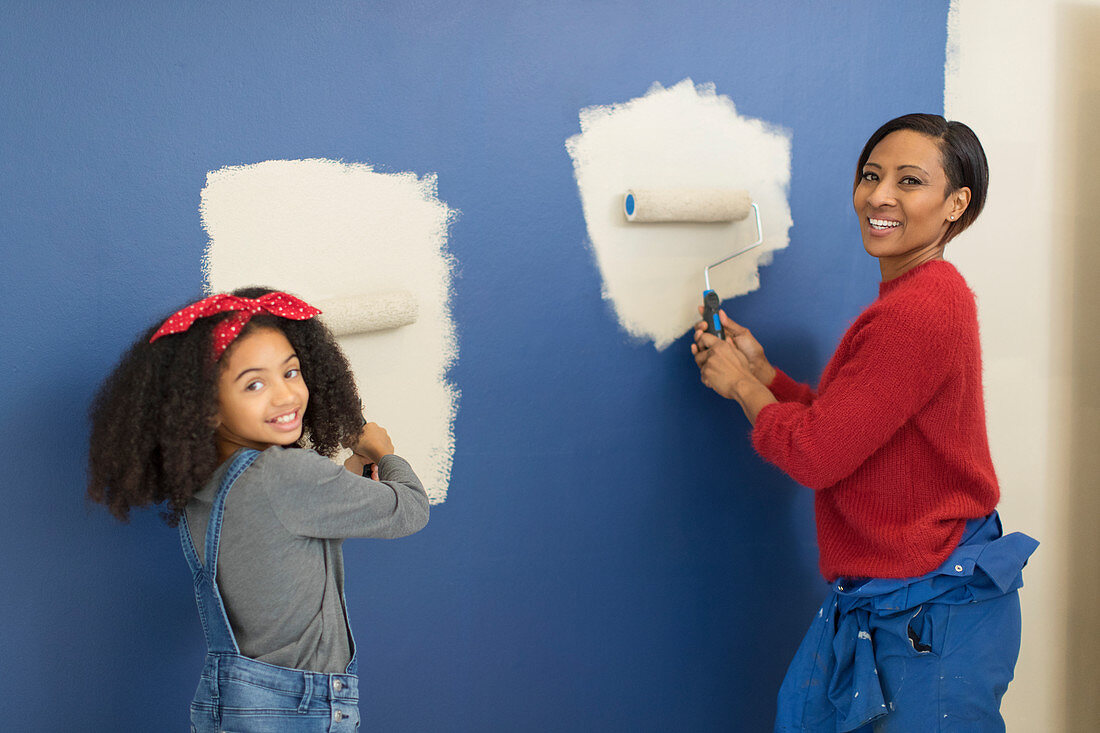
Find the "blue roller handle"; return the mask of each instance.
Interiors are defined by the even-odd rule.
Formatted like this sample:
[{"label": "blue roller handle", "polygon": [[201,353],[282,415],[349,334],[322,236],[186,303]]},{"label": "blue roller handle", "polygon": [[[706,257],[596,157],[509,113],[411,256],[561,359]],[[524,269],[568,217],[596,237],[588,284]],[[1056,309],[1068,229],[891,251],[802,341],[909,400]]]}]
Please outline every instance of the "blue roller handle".
[{"label": "blue roller handle", "polygon": [[719,315],[719,310],[721,302],[716,292],[712,290],[706,290],[703,295],[703,318],[706,323],[706,332],[711,333],[718,337],[720,340],[724,340],[724,334]]}]

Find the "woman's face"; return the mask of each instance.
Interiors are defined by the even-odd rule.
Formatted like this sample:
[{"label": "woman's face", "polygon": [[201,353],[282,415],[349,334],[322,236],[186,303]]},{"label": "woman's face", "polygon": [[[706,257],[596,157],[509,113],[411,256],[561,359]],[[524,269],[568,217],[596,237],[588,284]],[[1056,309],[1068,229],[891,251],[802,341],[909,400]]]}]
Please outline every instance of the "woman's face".
[{"label": "woman's face", "polygon": [[900,130],[887,135],[872,150],[861,172],[861,178],[854,192],[853,203],[859,220],[864,248],[872,256],[899,264],[921,259],[922,255],[938,251],[953,217],[957,219],[969,204],[970,192],[967,187],[948,193],[948,179],[941,162],[941,155],[937,142],[932,138],[912,130]]},{"label": "woman's face", "polygon": [[303,417],[308,401],[309,393],[300,371],[299,359],[283,332],[269,328],[259,328],[237,339],[226,353],[225,362],[218,378],[218,411],[216,429],[216,440],[222,460],[241,447],[263,450],[273,445],[291,445],[298,441],[303,431]]}]

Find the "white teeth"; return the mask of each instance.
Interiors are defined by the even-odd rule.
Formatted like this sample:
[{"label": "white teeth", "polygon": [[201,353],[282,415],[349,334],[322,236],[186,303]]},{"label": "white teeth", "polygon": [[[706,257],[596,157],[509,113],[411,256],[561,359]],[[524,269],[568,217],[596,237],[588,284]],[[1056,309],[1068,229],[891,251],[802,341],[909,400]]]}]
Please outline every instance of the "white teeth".
[{"label": "white teeth", "polygon": [[277,423],[288,423],[294,420],[298,416],[296,411],[290,414],[277,417],[272,420],[272,422]]},{"label": "white teeth", "polygon": [[868,221],[872,227],[881,229],[888,228],[892,228],[900,226],[900,222],[888,220],[869,218]]}]

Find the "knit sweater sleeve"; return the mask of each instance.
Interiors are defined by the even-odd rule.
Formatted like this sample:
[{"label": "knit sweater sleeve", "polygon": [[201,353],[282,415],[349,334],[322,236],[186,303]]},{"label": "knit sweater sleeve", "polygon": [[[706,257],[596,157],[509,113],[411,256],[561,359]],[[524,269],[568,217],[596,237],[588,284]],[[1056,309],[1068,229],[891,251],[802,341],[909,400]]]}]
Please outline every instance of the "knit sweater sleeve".
[{"label": "knit sweater sleeve", "polygon": [[776,374],[768,388],[776,399],[782,402],[797,402],[808,405],[816,398],[816,392],[808,385],[797,382],[780,369],[774,367]]},{"label": "knit sweater sleeve", "polygon": [[754,448],[765,459],[779,467],[799,483],[813,489],[829,488],[853,473],[931,399],[949,374],[963,331],[965,305],[952,298],[917,298],[895,298],[890,304],[875,303],[854,324],[828,368],[817,398],[808,404],[790,400],[769,405],[760,412],[752,434]]}]

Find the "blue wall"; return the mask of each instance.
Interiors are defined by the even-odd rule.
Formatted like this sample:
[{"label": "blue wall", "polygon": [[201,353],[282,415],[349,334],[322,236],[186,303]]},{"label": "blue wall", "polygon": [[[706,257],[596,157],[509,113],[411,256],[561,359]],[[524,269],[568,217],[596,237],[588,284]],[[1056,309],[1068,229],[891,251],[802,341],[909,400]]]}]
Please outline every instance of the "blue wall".
[{"label": "blue wall", "polygon": [[887,118],[909,111],[942,111],[947,2],[565,2],[404,0],[378,3],[8,2],[0,29],[0,241],[3,245],[0,434],[6,481],[0,521],[0,718],[6,731],[181,731],[202,660],[202,638],[175,534],[148,511],[123,527],[83,500],[87,402],[126,344],[157,315],[199,293],[204,237],[196,210],[207,170],[280,158],[324,157],[373,163],[386,171],[438,172],[440,198],[462,211],[449,240],[458,264],[454,302],[461,354],[451,376],[462,392],[450,496],[422,533],[397,542],[361,541],[347,544],[349,610],[363,654],[366,727],[386,731],[767,730],[781,676],[825,588],[817,574],[811,495],[753,456],[743,415],[700,385],[685,338],[663,353],[626,338],[603,300],[564,140],[577,131],[580,108],[638,97],[654,82],[712,81],[744,114],[778,124],[792,132],[791,243],[762,274],[762,288],[731,306],[789,373],[814,380],[848,322],[877,293],[877,264],[862,252],[848,194],[855,159],[866,136]]}]

